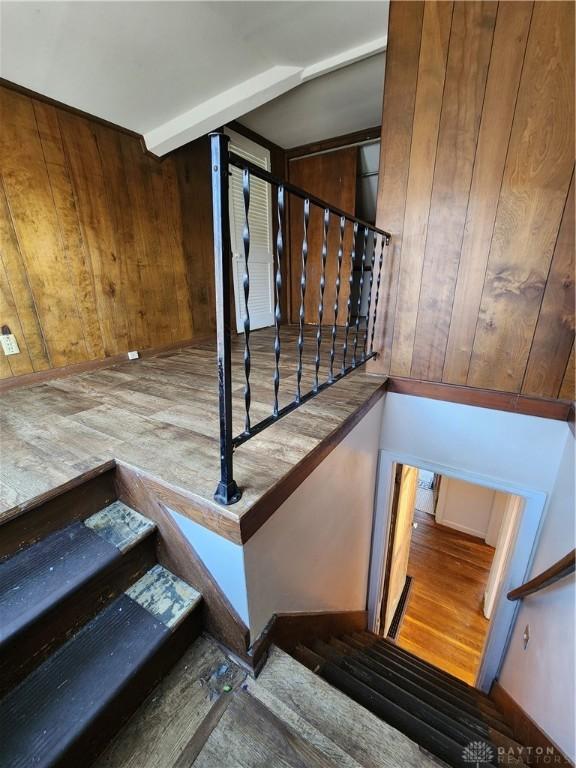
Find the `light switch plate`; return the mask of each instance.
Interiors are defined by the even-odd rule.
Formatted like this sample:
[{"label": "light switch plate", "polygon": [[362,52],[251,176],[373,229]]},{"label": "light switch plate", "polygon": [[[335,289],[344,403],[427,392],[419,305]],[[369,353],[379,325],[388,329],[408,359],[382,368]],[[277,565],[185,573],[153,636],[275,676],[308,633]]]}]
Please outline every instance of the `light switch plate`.
[{"label": "light switch plate", "polygon": [[10,355],[19,354],[20,350],[15,337],[14,334],[0,334],[0,342],[2,346],[3,351],[6,356]]}]

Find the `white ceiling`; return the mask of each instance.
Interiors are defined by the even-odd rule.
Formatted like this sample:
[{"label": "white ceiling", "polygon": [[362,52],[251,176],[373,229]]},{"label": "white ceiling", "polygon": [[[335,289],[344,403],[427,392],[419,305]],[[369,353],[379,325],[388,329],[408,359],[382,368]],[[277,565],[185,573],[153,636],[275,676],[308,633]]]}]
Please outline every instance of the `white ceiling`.
[{"label": "white ceiling", "polygon": [[381,122],[385,61],[385,54],[381,53],[301,85],[280,96],[240,118],[241,123],[283,147],[290,148],[320,140],[334,137],[376,126]]},{"label": "white ceiling", "polygon": [[383,1],[303,2],[121,2],[16,2],[2,0],[0,76],[60,101],[143,134],[151,151],[162,154],[261,105],[305,81],[382,51],[386,44],[388,3]]}]

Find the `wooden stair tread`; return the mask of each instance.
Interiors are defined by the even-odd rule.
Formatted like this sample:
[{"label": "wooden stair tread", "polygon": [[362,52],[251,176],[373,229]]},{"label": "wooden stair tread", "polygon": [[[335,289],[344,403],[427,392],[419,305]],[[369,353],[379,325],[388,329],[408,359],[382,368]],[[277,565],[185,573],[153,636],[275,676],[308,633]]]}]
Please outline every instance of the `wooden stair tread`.
[{"label": "wooden stair tread", "polygon": [[0,563],[0,642],[55,604],[90,580],[98,571],[104,569],[155,530],[155,524],[120,502],[116,502],[82,522],[76,522],[51,534]]},{"label": "wooden stair tread", "polygon": [[415,673],[422,674],[428,677],[431,681],[444,687],[462,700],[470,701],[476,706],[480,706],[484,711],[491,713],[494,718],[502,720],[501,714],[491,699],[481,691],[444,671],[432,665],[386,639],[378,637],[369,633],[358,633],[351,636],[352,639],[369,648],[372,652],[385,655],[395,660],[397,664],[413,669]]},{"label": "wooden stair tread", "polygon": [[422,690],[424,695],[428,695],[430,701],[435,699],[448,708],[458,709],[471,720],[481,720],[488,726],[508,737],[512,735],[511,729],[503,720],[502,716],[492,704],[487,704],[481,696],[474,697],[465,692],[443,684],[442,676],[431,676],[417,668],[412,668],[397,657],[391,657],[386,654],[379,652],[377,646],[365,647],[355,645],[353,638],[349,640],[352,654],[359,654],[373,670],[375,674],[379,673],[392,678],[408,689],[416,687]]},{"label": "wooden stair tread", "polygon": [[232,662],[224,653],[218,644],[209,637],[201,636],[189,648],[162,682],[157,686],[98,758],[93,768],[173,768],[177,765],[191,765],[194,755],[203,747],[202,728],[207,723],[213,722],[218,713],[219,702],[230,695],[245,679],[246,673]]},{"label": "wooden stair tread", "polygon": [[344,656],[336,663],[347,672],[402,707],[464,746],[475,740],[484,740],[509,749],[515,749],[521,746],[509,736],[508,729],[506,733],[497,730],[483,719],[481,711],[474,716],[450,704],[428,690],[426,684],[418,685],[398,676],[388,674],[388,670],[380,665],[374,665],[363,653]]},{"label": "wooden stair tread", "polygon": [[352,765],[356,763],[365,768],[396,768],[400,765],[410,768],[431,768],[437,763],[422,752],[416,744],[395,728],[379,719],[340,691],[328,684],[298,661],[274,646],[266,664],[256,680],[247,679],[247,689],[251,695],[257,698],[279,717],[300,733],[338,765]]},{"label": "wooden stair tread", "polygon": [[[377,717],[386,726],[400,731],[422,748],[445,763],[458,768],[463,764],[463,751],[472,744],[482,743],[488,746],[491,764],[524,765],[517,757],[522,746],[512,738],[512,731],[492,702],[480,692],[466,685],[458,687],[443,679],[444,672],[438,669],[438,675],[430,675],[423,669],[411,665],[409,657],[384,651],[374,635],[364,633],[313,641],[297,645],[294,655],[325,680]],[[491,716],[492,711],[496,711],[500,720],[495,721]],[[492,706],[491,711],[481,708],[487,702]],[[474,692],[479,694],[478,705],[474,704]]]},{"label": "wooden stair tread", "polygon": [[[178,608],[171,612],[166,604],[171,598],[172,591],[164,588],[168,580],[160,572],[157,579],[143,578],[139,595],[152,595],[163,605],[160,610],[153,611],[149,600],[146,607],[125,594],[118,597],[63,645],[0,701],[0,730],[3,734],[3,760],[13,768],[27,768],[31,765],[46,768],[62,761],[70,763],[94,749],[106,728],[114,730],[130,712],[127,696],[143,698],[149,689],[151,681],[156,682],[164,667],[162,663],[155,664],[163,649],[171,647],[185,616],[191,616],[201,597],[195,590],[178,590]],[[178,627],[170,621],[175,612],[178,616]]]}]

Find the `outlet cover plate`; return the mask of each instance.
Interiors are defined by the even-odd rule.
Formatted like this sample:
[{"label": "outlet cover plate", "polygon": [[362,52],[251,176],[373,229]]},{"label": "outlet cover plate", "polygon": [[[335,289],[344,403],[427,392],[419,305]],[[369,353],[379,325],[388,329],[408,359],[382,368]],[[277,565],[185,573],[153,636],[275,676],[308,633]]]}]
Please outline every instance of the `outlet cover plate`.
[{"label": "outlet cover plate", "polygon": [[19,354],[20,350],[15,337],[13,334],[0,334],[0,341],[3,351],[6,356],[17,354]]}]

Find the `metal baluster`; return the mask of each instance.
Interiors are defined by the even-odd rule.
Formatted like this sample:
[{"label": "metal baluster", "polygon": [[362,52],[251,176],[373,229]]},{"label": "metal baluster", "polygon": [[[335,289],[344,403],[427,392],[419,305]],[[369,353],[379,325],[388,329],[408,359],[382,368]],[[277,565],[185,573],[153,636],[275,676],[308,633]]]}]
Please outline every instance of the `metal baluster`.
[{"label": "metal baluster", "polygon": [[374,353],[373,352],[375,331],[377,315],[381,277],[384,254],[384,245],[389,246],[390,241],[389,237],[381,236],[381,248],[380,253],[378,274],[376,286],[376,291],[375,298],[373,319],[370,346],[370,354]]},{"label": "metal baluster", "polygon": [[364,226],[364,239],[359,286],[359,290],[357,302],[357,312],[355,324],[355,330],[353,354],[352,367],[357,366],[357,350],[360,322],[360,315],[362,296],[364,281],[364,274],[368,235],[368,228]]},{"label": "metal baluster", "polygon": [[352,293],[354,277],[354,265],[356,257],[356,251],[355,247],[358,231],[358,223],[354,221],[353,228],[352,243],[350,255],[350,260],[349,291],[347,303],[347,316],[345,330],[345,337],[343,347],[343,358],[341,370],[341,373],[344,374],[346,369],[346,359],[347,353],[349,332],[351,319],[352,301]]},{"label": "metal baluster", "polygon": [[339,244],[337,258],[337,273],[335,287],[334,317],[332,329],[332,344],[330,354],[330,366],[329,381],[333,383],[334,377],[334,369],[335,347],[337,332],[337,320],[339,305],[339,299],[341,280],[341,271],[343,256],[343,244],[344,232],[346,220],[344,216],[340,216],[340,229]]},{"label": "metal baluster", "polygon": [[245,418],[245,432],[250,433],[250,415],[251,395],[250,382],[251,356],[249,343],[250,333],[250,324],[249,301],[250,279],[248,259],[249,259],[250,241],[249,209],[250,203],[250,175],[248,169],[243,169],[243,196],[245,215],[245,219],[242,237],[243,237],[243,244],[245,265],[243,279],[243,286],[245,306],[245,312],[243,322],[245,339],[244,360],[245,385],[244,389],[245,409],[246,413]]},{"label": "metal baluster", "polygon": [[324,214],[323,241],[321,255],[321,266],[320,289],[318,312],[318,325],[316,339],[315,375],[313,391],[317,392],[319,384],[319,372],[321,356],[322,326],[323,313],[324,309],[323,303],[324,299],[325,283],[325,275],[328,247],[328,232],[330,216],[330,209],[325,207]]},{"label": "metal baluster", "polygon": [[301,301],[299,313],[298,357],[296,402],[300,403],[301,399],[302,359],[304,344],[305,297],[306,293],[306,276],[308,252],[308,231],[310,207],[310,200],[305,198],[303,212],[303,227],[304,225],[302,248],[302,255],[300,285],[300,293]]},{"label": "metal baluster", "polygon": [[215,282],[219,408],[220,444],[220,481],[214,495],[215,501],[225,504],[232,504],[240,499],[241,492],[233,478],[232,392],[231,370],[230,297],[230,273],[232,261],[230,239],[229,204],[229,152],[228,147],[229,137],[223,134],[211,134],[211,154]]},{"label": "metal baluster", "polygon": [[279,185],[277,193],[277,213],[278,219],[276,273],[275,276],[275,337],[274,341],[275,363],[275,368],[273,376],[274,392],[274,403],[273,414],[277,418],[279,410],[278,396],[280,381],[280,374],[279,365],[281,348],[280,341],[281,305],[282,274],[281,269],[284,247],[283,229],[285,202],[285,189],[283,185]]},{"label": "metal baluster", "polygon": [[370,319],[370,313],[372,298],[375,259],[376,255],[376,234],[374,230],[371,230],[372,239],[371,266],[369,282],[368,304],[367,308],[365,332],[363,344],[363,359],[366,358]]}]

